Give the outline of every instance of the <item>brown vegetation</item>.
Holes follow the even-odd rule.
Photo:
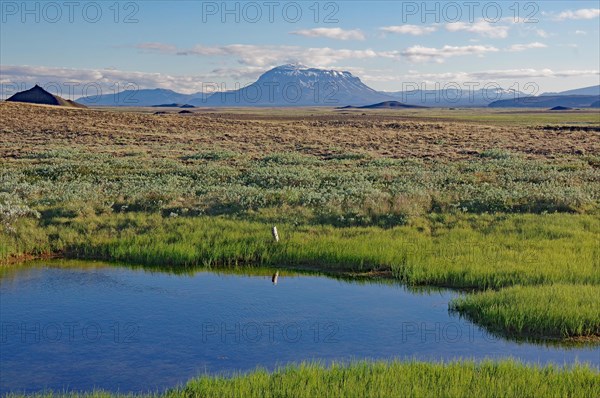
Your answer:
[[[174,114],[158,115],[132,110],[101,110],[60,108],[4,102],[0,104],[0,156],[17,158],[20,153],[54,145],[80,147],[101,152],[122,153],[133,148],[169,158],[169,150],[195,150],[199,147],[212,147],[259,155],[271,152],[293,151],[324,157],[337,153],[362,153],[394,158],[413,157],[453,160],[476,157],[486,150],[495,149],[521,153],[529,157],[542,157],[551,158],[575,155],[600,153],[600,137],[597,132],[584,129],[568,130],[550,130],[534,125],[500,125],[492,123],[425,119],[396,112],[361,114],[357,113],[343,114],[321,110],[314,114],[309,110],[295,110],[284,116],[279,113],[259,110],[250,114],[243,111],[213,112],[200,111],[186,116]]]

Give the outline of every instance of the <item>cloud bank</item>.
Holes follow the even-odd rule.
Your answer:
[[[315,28],[313,29],[307,29],[294,31],[290,32],[290,34],[302,36],[306,37],[319,38],[327,38],[337,40],[365,40],[365,34],[360,30],[346,30],[339,28]]]

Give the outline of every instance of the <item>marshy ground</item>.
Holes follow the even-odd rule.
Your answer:
[[[90,258],[180,269],[201,265],[213,267],[245,267],[275,265],[355,277],[385,277],[410,285],[442,286],[465,290],[465,295],[450,306],[501,336],[596,342],[600,337],[600,248],[600,114],[596,111],[553,113],[543,111],[433,110],[342,112],[332,109],[196,110],[190,115],[153,115],[154,109],[70,109],[2,103],[0,107],[0,261],[8,263],[39,256]],[[332,383],[314,392],[329,395],[345,392],[342,380],[355,377],[359,385],[371,380],[396,392],[437,391],[426,385],[394,389],[386,378],[406,366],[433,377],[442,365],[359,365],[343,370],[326,370],[313,365],[270,375],[258,373],[229,382],[207,379],[193,382],[179,394],[226,394],[233,390],[256,395],[272,389],[273,379],[285,381],[286,389],[299,381],[325,378]],[[598,370],[560,372],[546,369],[534,370],[504,363],[484,366],[507,376],[497,380],[499,391],[525,391],[514,374],[534,373],[545,386],[551,379],[573,391],[551,389],[547,395],[586,395],[585,388],[598,389]],[[472,364],[458,364],[462,372],[486,373]],[[270,230],[277,223],[282,242],[274,246]],[[475,385],[456,385],[457,393]],[[573,376],[583,384],[571,384]]]

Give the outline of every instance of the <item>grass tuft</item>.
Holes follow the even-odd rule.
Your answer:
[[[464,296],[454,299],[450,304],[451,310],[457,311],[474,321],[485,326],[489,329],[506,336],[549,338],[570,338],[586,336],[600,339],[600,286],[554,284],[542,286],[516,286],[495,291],[488,291]]]

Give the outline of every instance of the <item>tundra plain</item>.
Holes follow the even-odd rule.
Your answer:
[[[167,267],[179,273],[191,267],[232,268],[271,266],[352,278],[383,278],[413,286],[449,287],[465,292],[450,308],[506,338],[597,345],[600,338],[600,301],[600,116],[597,111],[552,112],[524,110],[426,110],[344,111],[332,109],[195,109],[192,114],[154,114],[155,109],[74,109],[3,103],[0,107],[0,261],[6,266],[29,259],[55,256],[125,262],[148,267]],[[465,362],[442,365],[360,363],[330,370],[313,363],[271,374],[257,373],[229,380],[203,378],[174,393],[185,395],[232,395],[236,391],[259,396],[277,378],[285,384],[280,396],[290,396],[299,380],[328,381],[319,393],[340,393],[348,377],[362,385],[372,379],[396,392],[386,378],[405,367],[421,375],[443,371],[502,374],[499,391],[513,391],[527,374],[561,386],[556,390],[575,397],[599,386],[597,369],[526,369],[515,363],[475,364]],[[273,244],[271,226],[278,226],[281,242]],[[440,391],[421,384],[418,391]],[[364,387],[365,396],[377,392]]]

